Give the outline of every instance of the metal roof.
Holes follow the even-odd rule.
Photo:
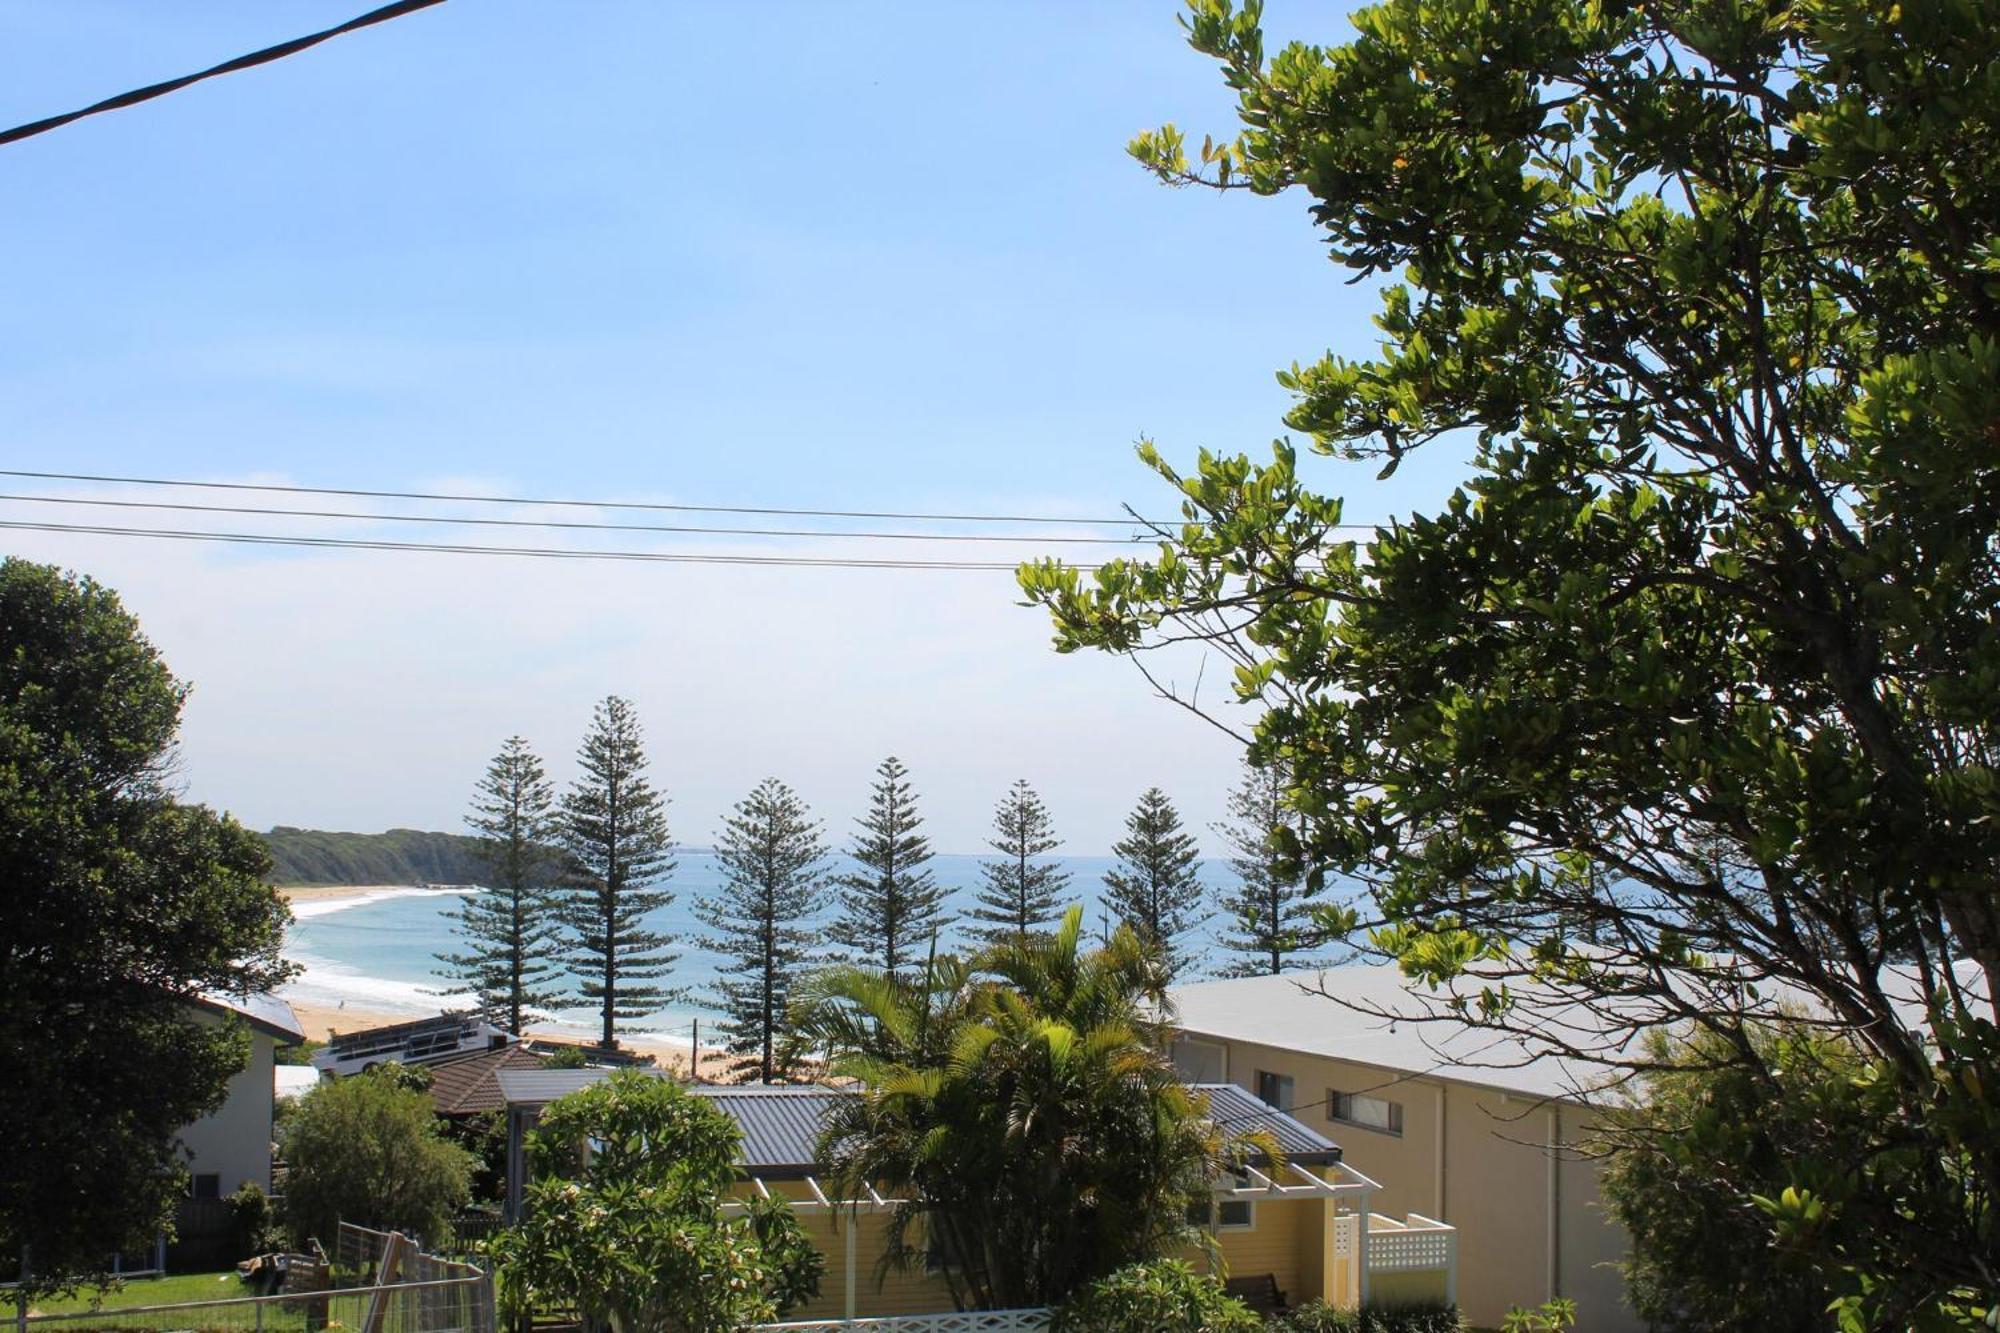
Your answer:
[[[1329,1164],[1341,1160],[1342,1152],[1337,1145],[1290,1115],[1266,1104],[1235,1083],[1195,1084],[1196,1090],[1207,1095],[1211,1119],[1231,1134],[1241,1135],[1261,1131],[1268,1132],[1275,1140],[1287,1160],[1302,1164]]]
[[[802,1175],[816,1168],[815,1150],[820,1130],[835,1099],[852,1094],[821,1087],[770,1087],[758,1085],[696,1085],[686,1090],[713,1102],[736,1122],[744,1136],[742,1165],[751,1172],[772,1177]],[[1234,1134],[1268,1130],[1288,1159],[1304,1164],[1328,1164],[1340,1160],[1341,1150],[1325,1137],[1232,1084],[1196,1085],[1208,1098],[1211,1118]],[[502,1069],[494,1077],[508,1106],[534,1109],[610,1076],[607,1070],[536,1070]],[[646,1071],[663,1077],[663,1071]]]
[[[287,1002],[268,992],[234,995],[218,991],[203,991],[191,997],[193,1002],[213,1011],[235,1014],[246,1020],[253,1028],[262,1031],[286,1044],[301,1044],[307,1039],[304,1030]]]
[[[1314,971],[1194,983],[1170,991],[1174,1025],[1189,1036],[1215,1038],[1348,1061],[1413,1077],[1455,1081],[1538,1098],[1586,1099],[1603,1072],[1531,1046],[1517,1037],[1450,1015],[1443,1001],[1403,974],[1396,964],[1359,961]],[[1585,1022],[1572,1011],[1540,1007],[1550,1024]]]

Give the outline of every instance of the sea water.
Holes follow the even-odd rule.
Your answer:
[[[304,970],[284,993],[302,1001],[334,1007],[347,1003],[360,1011],[418,1016],[466,1002],[438,972],[438,957],[464,947],[452,928],[462,892],[412,888],[380,889],[296,904],[284,953]],[[693,914],[696,900],[718,895],[724,882],[716,858],[709,851],[678,851],[676,871],[660,887],[673,894],[671,903],[647,917],[647,929],[674,937],[679,958],[661,983],[683,994],[635,1025],[640,1032],[686,1039],[697,1020],[706,1026],[719,1016],[713,993],[723,958],[700,945],[707,931]],[[963,921],[983,880],[978,855],[938,854],[929,864],[937,882],[948,891],[947,914],[962,921],[940,934],[940,950],[964,946]],[[1102,929],[1103,875],[1116,864],[1110,857],[1052,857],[1070,876],[1064,900],[1085,904],[1087,932],[1094,936]],[[1226,923],[1218,911],[1190,941],[1197,974],[1206,974],[1221,962],[1217,938]],[[1204,862],[1199,870],[1209,889],[1209,910],[1233,878],[1225,862]],[[594,1032],[595,1012],[579,1001],[556,1014],[559,1026]],[[829,886],[818,895],[820,907],[807,926],[824,928],[833,917],[837,891]],[[824,950],[810,950],[807,963],[832,960],[835,952],[829,941]]]

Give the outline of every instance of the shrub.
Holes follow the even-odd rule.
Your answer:
[[[1459,1333],[1463,1326],[1455,1305],[1421,1304],[1367,1307],[1359,1310],[1338,1309],[1321,1300],[1313,1300],[1280,1315],[1274,1322],[1280,1333]]]
[[[245,1181],[230,1198],[232,1228],[231,1232],[232,1246],[238,1258],[246,1258],[271,1252],[283,1247],[284,1239],[272,1201],[254,1181]]]
[[[523,1221],[491,1242],[505,1309],[515,1313],[562,1307],[623,1333],[726,1333],[779,1319],[817,1292],[823,1260],[782,1199],[749,1199],[743,1211],[724,1210],[736,1179],[741,1133],[726,1115],[667,1080],[628,1070],[550,1104],[528,1145],[537,1177],[526,1188]]]
[[[1056,1312],[1055,1333],[1257,1333],[1263,1322],[1246,1304],[1228,1295],[1220,1279],[1196,1272],[1182,1260],[1160,1260],[1127,1266],[1095,1282]]]
[[[469,1154],[442,1139],[429,1094],[406,1086],[400,1068],[320,1083],[303,1096],[284,1132],[284,1155],[287,1162],[286,1217],[293,1240],[300,1244],[315,1236],[330,1244],[340,1221],[411,1232],[437,1244],[449,1237],[450,1217],[467,1204],[473,1161]]]

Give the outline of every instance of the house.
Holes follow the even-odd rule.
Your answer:
[[[311,1064],[323,1074],[339,1077],[361,1072],[378,1064],[393,1062],[405,1065],[427,1065],[471,1052],[501,1048],[518,1040],[501,1028],[471,1013],[445,1012],[431,1018],[332,1035],[324,1047],[313,1055]]]
[[[286,1002],[269,993],[244,996],[203,993],[189,1001],[196,1022],[215,1024],[235,1020],[248,1025],[252,1045],[248,1065],[230,1079],[222,1106],[183,1130],[179,1140],[188,1153],[194,1201],[226,1199],[247,1182],[269,1193],[271,1186],[275,1055],[277,1047],[300,1045],[306,1034]]]
[[[1383,1183],[1376,1206],[1386,1213],[1418,1212],[1457,1227],[1461,1250],[1456,1291],[1462,1312],[1475,1326],[1498,1326],[1509,1305],[1531,1306],[1558,1295],[1576,1301],[1579,1327],[1598,1333],[1623,1333],[1644,1326],[1624,1300],[1618,1263],[1628,1249],[1624,1232],[1607,1214],[1598,1195],[1598,1164],[1577,1152],[1593,1122],[1592,1069],[1534,1051],[1488,1029],[1418,1018],[1435,1011],[1393,964],[1357,963],[1327,970],[1183,985],[1170,993],[1179,1032],[1173,1053],[1184,1078],[1231,1083],[1316,1131],[1338,1135],[1348,1167]],[[1310,992],[1300,982],[1322,987],[1347,1003]]]
[[[428,1089],[437,1116],[456,1119],[502,1110],[506,1104],[497,1079],[502,1071],[541,1070],[547,1063],[542,1056],[524,1043],[510,1043],[496,1048],[467,1052],[432,1062],[427,1066],[431,1081]]]
[[[1451,1299],[1457,1239],[1451,1228],[1418,1215],[1396,1220],[1373,1212],[1382,1187],[1344,1165],[1342,1150],[1323,1135],[1229,1083],[1200,1088],[1213,1117],[1239,1131],[1268,1130],[1282,1151],[1284,1163],[1253,1162],[1243,1177],[1219,1181],[1204,1215],[1214,1235],[1224,1275],[1278,1291],[1293,1305],[1318,1297],[1347,1308],[1369,1298],[1391,1302]],[[823,1319],[940,1313],[954,1309],[948,1286],[939,1275],[913,1272],[876,1276],[892,1200],[871,1189],[863,1200],[832,1198],[819,1179],[816,1145],[830,1109],[848,1093],[834,1088],[738,1085],[690,1087],[734,1120],[743,1133],[741,1193],[781,1196],[790,1202],[827,1262],[820,1294],[790,1318]],[[524,1139],[547,1103],[609,1075],[606,1070],[501,1070],[496,1077],[508,1111],[507,1218],[518,1217],[525,1169]]]

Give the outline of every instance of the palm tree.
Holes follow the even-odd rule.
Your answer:
[[[831,1117],[819,1146],[830,1176],[850,1198],[872,1186],[902,1198],[891,1213],[883,1268],[939,1265],[960,1309],[1055,1305],[1086,1283],[1128,1264],[1205,1242],[1188,1215],[1216,1177],[1250,1154],[1277,1156],[1268,1137],[1230,1138],[1208,1120],[1203,1098],[1183,1084],[1165,1053],[1160,964],[1130,929],[1120,929],[1101,950],[1082,949],[1082,909],[1072,907],[1055,935],[1001,940],[966,960],[937,956],[909,981],[852,966],[821,973],[803,986],[797,1023],[831,1052],[831,1072],[859,1085]]]

